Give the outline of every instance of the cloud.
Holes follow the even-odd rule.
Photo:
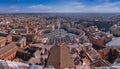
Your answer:
[[[28,7],[29,9],[36,10],[49,10],[53,8],[51,7],[46,5],[40,4],[36,5],[33,5]]]
[[[104,13],[105,11],[105,13],[120,12],[120,1],[116,2],[109,2],[109,0],[106,0],[104,3],[96,5],[92,5],[86,4],[88,5],[81,3],[83,2],[69,2],[65,4],[59,5],[54,5],[56,6],[52,5],[45,5],[43,4],[31,5],[23,7],[19,6],[10,6],[6,8],[4,7],[5,8],[0,8],[0,9],[4,9],[1,11],[12,12],[44,12],[42,13],[47,12],[86,12],[84,13],[91,12],[97,12]]]
[[[52,10],[52,7],[47,5],[41,4],[36,4],[38,5],[33,5],[25,7],[25,12],[48,12]]]
[[[107,2],[97,5],[94,5],[90,6],[92,5],[87,5],[83,4],[80,2],[73,2],[66,5],[64,5],[64,8],[60,8],[56,10],[56,12],[60,12],[58,11],[65,12],[96,12],[105,13],[103,12],[107,13],[116,12],[120,12],[120,6],[119,8],[120,2],[117,2],[111,3],[107,1]]]
[[[7,10],[8,10],[12,12],[12,11],[16,12],[20,11],[19,7],[15,6],[11,6],[6,9]]]
[[[54,6],[54,10],[53,8],[54,12],[82,12],[82,11],[86,6],[83,4],[79,2],[70,2],[72,3],[68,3],[66,4],[61,6],[55,7]],[[81,11],[81,9],[82,9],[82,10]]]
[[[21,11],[19,7],[15,6],[11,6],[7,7],[0,7],[0,9],[2,9],[0,12],[1,13],[7,13],[16,12],[20,12]]]
[[[90,11],[97,12],[120,12],[120,6],[119,8],[120,2],[110,3],[108,2],[103,4],[90,7],[89,8]]]

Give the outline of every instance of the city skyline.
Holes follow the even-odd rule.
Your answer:
[[[1,9],[0,16],[0,69],[119,69],[120,67],[120,17],[120,13],[116,13],[114,12],[119,12],[119,2],[110,0],[102,1],[92,0],[91,2],[83,0],[68,0],[63,0],[54,0],[54,2],[51,0],[47,1],[43,0],[34,0],[36,1],[30,0],[29,2],[26,0],[16,0],[6,1],[8,2],[4,1],[0,1],[0,8],[4,7],[5,8]],[[118,6],[117,10],[113,9]],[[91,7],[95,8],[96,9],[91,9]],[[102,11],[104,8],[106,10]]]
[[[44,0],[28,0],[30,1],[26,0],[8,0],[10,1],[6,0],[0,0],[0,9],[3,9],[0,12],[3,13],[26,13],[24,12],[31,13],[52,13],[50,12],[55,13],[59,12],[62,13],[119,13],[120,11],[120,6],[119,8],[120,2],[119,0],[46,0],[48,1]]]

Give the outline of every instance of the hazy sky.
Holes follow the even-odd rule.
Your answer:
[[[84,12],[86,13],[89,12],[87,13],[91,12],[89,13],[94,12],[99,12],[101,13],[106,12],[104,13],[108,12],[106,13],[116,12],[120,12],[120,0],[0,0],[0,12],[70,12],[68,13],[72,12],[70,13],[75,12]]]

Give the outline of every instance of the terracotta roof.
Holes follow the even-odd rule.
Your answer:
[[[30,44],[30,46],[41,48],[43,47],[43,44],[39,43],[35,43],[37,44]]]
[[[0,35],[0,42],[6,39],[5,37],[1,37]]]
[[[0,49],[0,55],[1,55],[9,50],[15,48],[13,47],[17,47],[15,42],[13,42],[1,48]]]
[[[24,53],[29,53],[23,49],[19,47],[18,46],[18,50],[16,51]]]
[[[30,64],[32,64],[41,63],[40,58],[36,58],[32,57],[33,58],[29,58],[31,59],[27,62]]]
[[[0,40],[3,39],[5,39],[5,37],[0,36]]]
[[[52,47],[50,51],[50,55],[48,59],[48,63],[49,65],[53,65],[56,69],[62,69],[72,67],[74,67],[74,62],[72,58],[70,57],[71,55],[70,54],[70,50],[66,47],[68,46],[56,46]]]

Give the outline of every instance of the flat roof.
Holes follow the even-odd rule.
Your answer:
[[[119,46],[120,48],[120,36],[119,38],[115,38],[117,39],[111,41],[106,44],[108,46]]]
[[[26,41],[26,37],[23,37],[19,39],[17,43],[18,44],[20,44],[24,42],[22,41]]]
[[[8,33],[0,31],[0,36],[6,37],[8,34]]]
[[[24,29],[13,29],[12,28],[11,33],[26,33],[26,30]]]
[[[4,34],[8,34],[8,33],[0,31],[0,33]]]

